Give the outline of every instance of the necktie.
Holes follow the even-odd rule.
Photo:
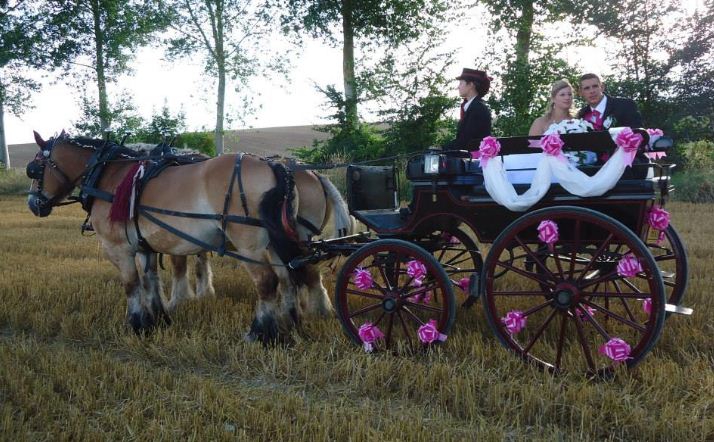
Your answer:
[[[468,102],[466,101],[468,100],[464,99],[461,104],[460,107],[460,120],[463,120],[465,115],[465,104]]]
[[[601,116],[601,112],[598,111],[593,109],[591,112],[591,121],[593,124],[593,128],[596,130],[601,130],[603,124]]]

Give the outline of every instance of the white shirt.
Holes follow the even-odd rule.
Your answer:
[[[468,108],[472,102],[472,101],[477,97],[475,96],[470,99],[464,104],[464,112],[466,112]]]
[[[606,108],[607,102],[607,96],[603,94],[603,97],[596,107],[594,108],[591,107],[591,111],[597,110],[600,114],[600,116],[603,116]]]

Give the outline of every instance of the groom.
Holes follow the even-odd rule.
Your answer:
[[[588,104],[579,110],[577,117],[592,123],[595,130],[605,130],[611,127],[624,127],[639,128],[643,126],[641,116],[634,101],[630,99],[612,97],[604,94],[604,85],[596,74],[588,73],[580,77],[579,91],[581,96]]]

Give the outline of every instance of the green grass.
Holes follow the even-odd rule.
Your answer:
[[[24,194],[28,189],[30,185],[30,179],[25,175],[25,171],[21,169],[8,169],[0,168],[0,195],[15,195]]]
[[[46,220],[33,217],[20,196],[0,196],[0,301],[0,433],[5,440],[228,440],[714,440],[714,305],[711,301],[712,272],[713,205],[669,204],[674,223],[688,247],[690,259],[690,285],[684,304],[695,309],[694,316],[669,318],[659,344],[634,371],[619,370],[611,381],[588,381],[579,372],[555,377],[523,364],[495,342],[479,306],[459,311],[455,328],[445,345],[421,356],[368,355],[347,341],[336,319],[311,320],[306,323],[306,336],[297,336],[294,346],[267,349],[241,340],[250,323],[255,296],[248,274],[229,259],[213,259],[217,297],[188,303],[175,312],[173,325],[145,338],[137,337],[123,326],[125,302],[117,271],[103,258],[95,238],[79,236],[83,213],[77,206],[60,207]],[[325,282],[331,292],[334,279],[329,275]]]

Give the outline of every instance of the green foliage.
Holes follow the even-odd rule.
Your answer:
[[[153,114],[150,120],[140,128],[137,131],[135,135],[132,139],[137,142],[154,143],[158,143],[171,140],[172,136],[184,132],[186,128],[185,115],[182,110],[175,115],[172,115],[168,107],[165,103],[160,112]]]
[[[110,129],[113,133],[120,137],[127,133],[138,133],[145,124],[128,94],[124,93],[117,98],[114,103],[110,102],[108,110],[109,121],[113,121]],[[96,99],[91,98],[86,94],[81,96],[80,107],[81,112],[80,117],[74,124],[75,131],[80,135],[90,137],[101,138],[105,136],[102,129],[99,106]]]
[[[706,139],[714,140],[714,116],[695,116],[688,115],[674,122],[673,135],[677,141],[686,141]]]
[[[701,169],[696,169],[674,174],[672,180],[675,190],[672,194],[673,199],[679,201],[683,201],[695,203],[710,203],[714,202],[714,171]]]
[[[174,145],[180,148],[187,148],[196,150],[209,156],[216,156],[215,139],[213,132],[184,132],[177,136]]]
[[[26,193],[30,185],[30,180],[26,175],[24,170],[11,168],[12,169],[6,169],[0,162],[0,188],[0,195],[17,195]]]
[[[678,154],[684,161],[683,167],[689,171],[714,171],[714,141],[702,140],[691,142],[679,144],[676,149]]]

